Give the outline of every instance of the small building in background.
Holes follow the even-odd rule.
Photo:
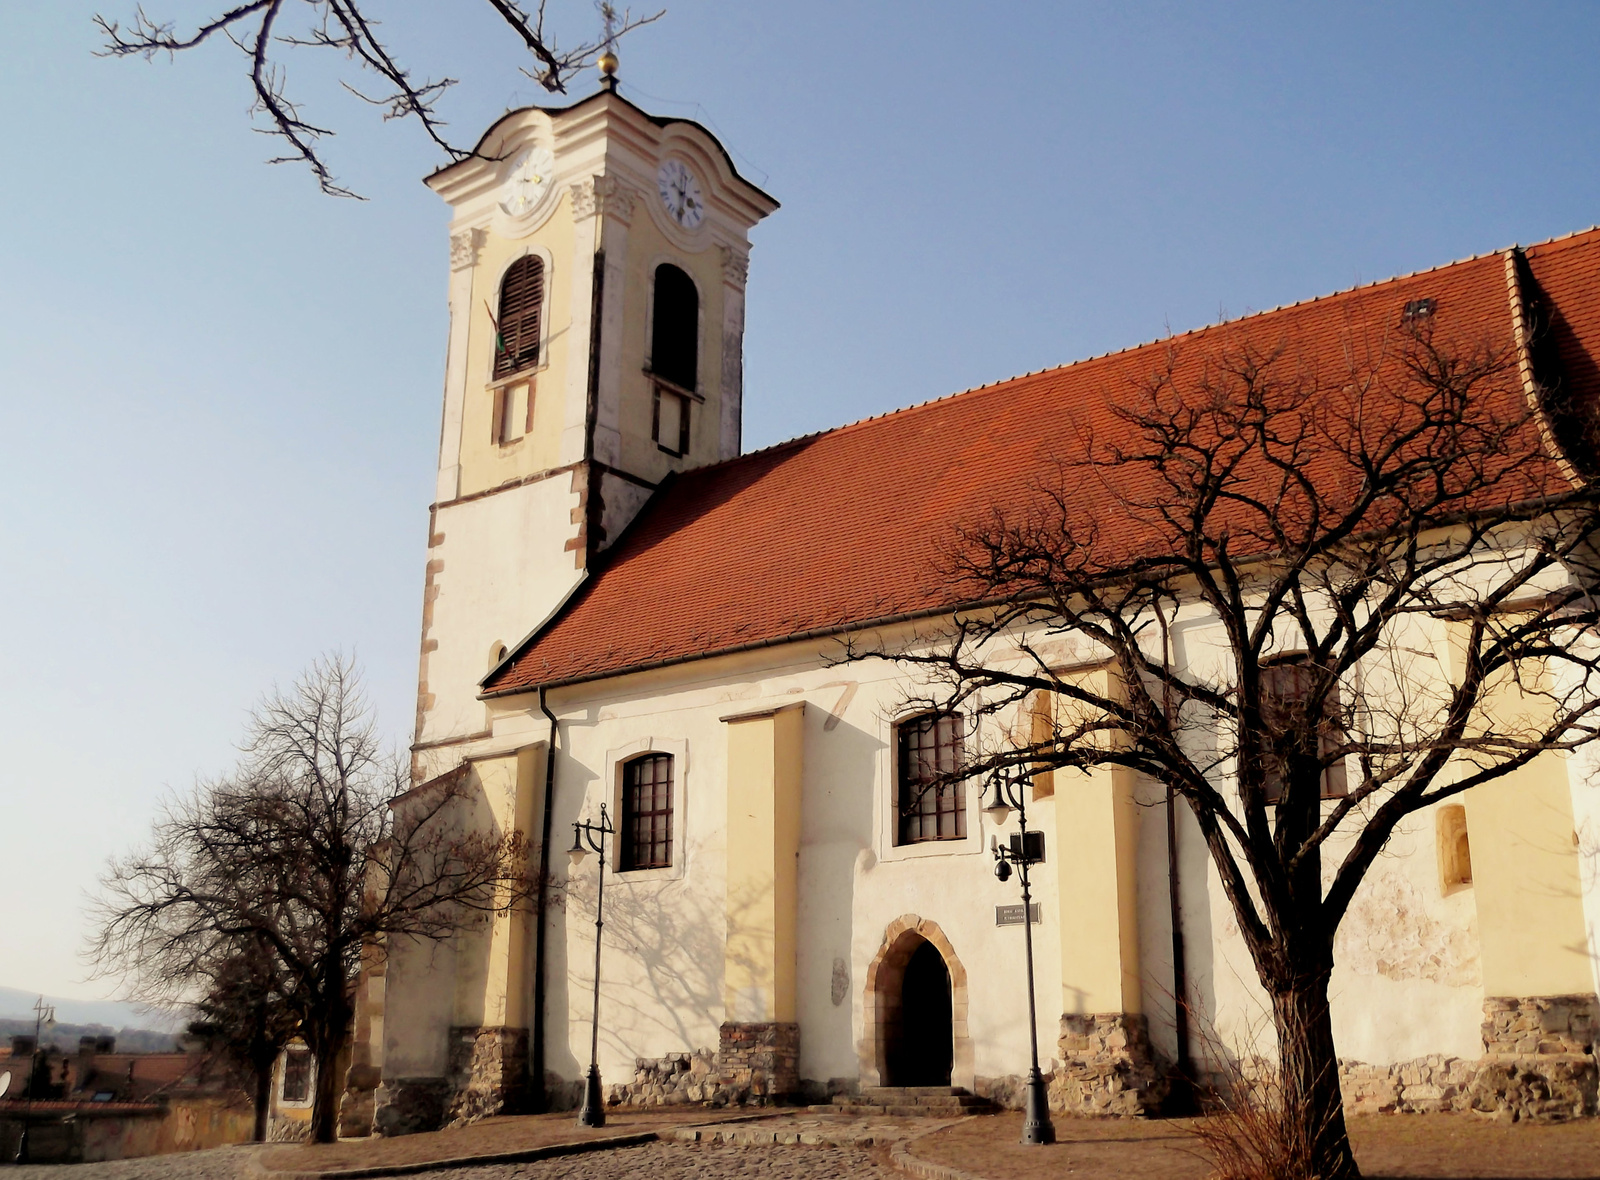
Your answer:
[[[29,1157],[36,1163],[96,1162],[195,1150],[250,1141],[253,1125],[248,1086],[236,1070],[197,1047],[165,1053],[117,1053],[113,1037],[82,1037],[75,1054],[52,1046],[40,1050],[32,1036],[17,1036],[8,1049],[0,1049],[0,1077],[9,1072],[12,1079],[0,1101],[0,1159],[14,1158],[24,1125],[29,1129]]]

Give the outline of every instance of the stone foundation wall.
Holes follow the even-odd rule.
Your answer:
[[[1597,1034],[1600,1030],[1600,1007],[1594,994],[1533,997],[1488,997],[1484,1002],[1483,1042],[1487,1056],[1594,1055]]]
[[[798,1071],[800,1029],[796,1022],[725,1022],[720,1027],[716,1064],[720,1082],[728,1093],[730,1102],[763,1104],[796,1095],[801,1090]]]
[[[374,1133],[387,1137],[437,1130],[445,1122],[445,1113],[453,1091],[450,1082],[442,1078],[412,1078],[385,1079],[376,1092]]]
[[[1476,1061],[1438,1055],[1387,1066],[1340,1062],[1340,1079],[1346,1105],[1353,1113],[1427,1113],[1471,1111],[1511,1121],[1556,1121],[1597,1114],[1597,1078],[1595,1048],[1600,1022],[1600,1006],[1593,995],[1537,997],[1491,997],[1485,1000],[1482,1032],[1485,1054]]]
[[[1481,1030],[1486,1051],[1471,1089],[1471,1109],[1515,1121],[1558,1121],[1597,1114],[1596,1040],[1600,1027],[1600,1004],[1594,994],[1533,997],[1488,997],[1484,1004],[1485,1019]]]
[[[721,1026],[717,1051],[706,1048],[636,1060],[633,1080],[608,1087],[607,1105],[652,1106],[698,1104],[717,1106],[754,1104],[760,1105],[801,1096],[803,1087],[798,1075],[799,1025],[779,1022],[746,1023],[727,1022]]]
[[[1062,1015],[1058,1045],[1062,1062],[1049,1079],[1049,1102],[1051,1110],[1081,1116],[1137,1116],[1156,1112],[1170,1088],[1165,1067],[1158,1062],[1150,1043],[1145,1016],[1125,1013]]]
[[[716,1066],[716,1055],[710,1048],[704,1048],[689,1052],[677,1053],[658,1058],[638,1058],[635,1062],[635,1073],[631,1082],[609,1086],[607,1094],[607,1105],[652,1106],[696,1104],[703,1103],[726,1105]]]
[[[341,1138],[365,1137],[373,1133],[376,1106],[376,1092],[381,1082],[381,1071],[377,1066],[366,1063],[352,1064],[347,1072],[345,1090],[341,1097],[339,1106],[338,1133]]]
[[[449,1056],[450,1083],[454,1092],[447,1108],[447,1120],[452,1125],[462,1125],[495,1115],[521,1112],[527,1107],[529,1034],[526,1028],[492,1027],[452,1027]]]
[[[1027,1077],[1018,1074],[993,1077],[975,1076],[972,1092],[1002,1108],[1016,1110],[1025,1109]],[[1047,1073],[1046,1082],[1053,1082],[1055,1073]]]
[[[1360,1114],[1389,1113],[1432,1113],[1465,1111],[1471,1108],[1470,1088],[1479,1071],[1479,1062],[1452,1057],[1437,1055],[1381,1067],[1357,1061],[1340,1061],[1339,1066],[1340,1084],[1347,1111]]]

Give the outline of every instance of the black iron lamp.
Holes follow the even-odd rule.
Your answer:
[[[584,1101],[578,1119],[581,1125],[592,1127],[605,1126],[605,1113],[598,1062],[598,1022],[600,989],[601,935],[603,927],[603,893],[606,856],[605,851],[606,836],[614,832],[606,807],[602,802],[599,811],[599,822],[575,821],[573,845],[567,850],[572,866],[576,869],[591,851],[598,855],[599,863],[595,925],[595,957],[593,1003],[591,1031],[591,1058],[586,1081]]]
[[[1004,826],[1013,809],[1017,812],[1021,832],[1006,842],[994,841],[995,875],[1003,883],[1011,877],[1014,865],[1020,880],[1022,895],[1022,923],[1025,931],[1030,1055],[1031,1063],[1026,1092],[1025,1118],[1021,1143],[1033,1145],[1047,1145],[1055,1142],[1055,1131],[1049,1114],[1047,1090],[1039,1067],[1037,1017],[1033,960],[1031,891],[1029,865],[1043,860],[1043,833],[1029,832],[1026,820],[1026,794],[1032,775],[1020,768],[1000,768],[990,776],[991,800],[982,810],[996,827]]]

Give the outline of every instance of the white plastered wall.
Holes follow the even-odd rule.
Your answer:
[[[898,668],[879,661],[828,667],[834,648],[798,646],[693,663],[604,683],[552,690],[550,703],[561,718],[553,820],[557,846],[565,847],[569,824],[613,799],[616,752],[662,748],[677,760],[681,861],[673,874],[608,875],[601,1022],[601,1068],[608,1081],[631,1080],[635,1058],[715,1046],[724,1011],[727,737],[725,716],[805,701],[797,947],[797,1017],[801,1026],[801,1075],[815,1081],[859,1076],[866,974],[889,924],[910,913],[938,924],[967,971],[974,1072],[979,1078],[1021,1074],[1028,1058],[1022,929],[996,926],[994,906],[1018,902],[1016,881],[1002,886],[992,875],[988,827],[969,788],[968,838],[933,847],[895,848],[893,841],[893,725],[910,687]],[[1384,1065],[1434,1053],[1475,1058],[1483,995],[1472,889],[1447,892],[1439,879],[1432,813],[1422,813],[1404,824],[1358,894],[1338,940],[1332,994],[1340,1057]],[[1203,1030],[1226,1053],[1271,1052],[1269,1009],[1198,830],[1180,802],[1178,852],[1191,1001]],[[565,908],[551,915],[549,1069],[575,1080],[587,1064],[593,953],[593,860],[562,890]],[[1160,790],[1140,785],[1138,902],[1142,1001],[1158,1051],[1174,1055],[1165,820]],[[1042,921],[1035,929],[1041,1060],[1055,1057],[1061,990],[1060,909],[1052,872],[1036,878]],[[479,748],[513,747],[544,737],[545,721],[527,697],[495,703],[493,734]],[[1217,634],[1205,619],[1188,619],[1175,628],[1174,660],[1197,669],[1222,657]],[[1050,858],[1072,855],[1047,800],[1030,813],[1031,826],[1045,830]],[[1190,1047],[1204,1066],[1208,1048],[1199,1034]],[[1334,863],[1344,850],[1335,840],[1327,857]]]
[[[1446,893],[1439,876],[1432,809],[1405,820],[1361,885],[1336,938],[1330,996],[1336,1046],[1342,1059],[1387,1065],[1436,1053],[1473,1059],[1480,1054],[1483,989],[1474,897],[1471,887]],[[1214,1066],[1217,1055],[1271,1055],[1274,1043],[1271,1010],[1201,832],[1186,804],[1178,801],[1175,827],[1191,1021],[1190,1052],[1203,1069]],[[1171,1060],[1176,1050],[1164,790],[1146,782],[1139,790],[1143,811],[1140,839],[1140,934],[1146,1008],[1156,1049]],[[1173,629],[1173,652],[1176,665],[1225,684],[1228,656],[1221,630],[1205,617],[1185,619]],[[1324,853],[1324,876],[1329,878],[1349,847],[1344,831],[1329,841]],[[1207,726],[1190,728],[1188,741],[1206,742]]]
[[[681,875],[608,873],[602,969],[601,1068],[608,1081],[631,1080],[635,1058],[716,1046],[724,1005],[726,714],[806,701],[797,937],[797,1017],[801,1025],[801,1075],[816,1080],[857,1077],[864,981],[888,924],[910,912],[940,925],[969,974],[969,1023],[979,1077],[1020,1073],[1028,1060],[1022,928],[995,926],[995,906],[1019,901],[1016,880],[1002,886],[992,875],[988,825],[969,791],[967,839],[929,848],[895,849],[884,803],[893,723],[905,691],[895,670],[877,662],[830,670],[814,658],[797,667],[735,670],[738,659],[551,693],[551,704],[562,720],[556,775],[554,829],[563,848],[575,818],[593,818],[612,785],[615,750],[676,749],[683,864]],[[562,1076],[576,1079],[587,1065],[592,979],[595,864],[592,858],[569,877],[563,911],[551,915],[551,1037],[547,1067]],[[1043,914],[1035,932],[1042,1060],[1055,1053],[1061,975],[1055,899],[1042,876],[1035,895]],[[495,742],[510,742],[543,726],[522,704],[496,719]],[[1056,852],[1052,810],[1045,802],[1029,825],[1046,831],[1052,857]]]
[[[435,543],[429,550],[431,613],[423,638],[426,692],[433,697],[417,736],[420,744],[485,732],[487,724],[485,705],[478,699],[479,683],[490,670],[491,649],[495,644],[515,645],[562,600],[580,576],[572,556],[550,540],[576,531],[570,517],[579,500],[569,475],[561,475],[437,509],[434,522]]]

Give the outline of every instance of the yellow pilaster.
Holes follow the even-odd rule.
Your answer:
[[[1139,972],[1137,909],[1137,863],[1138,815],[1134,798],[1134,774],[1123,769],[1101,768],[1089,773],[1058,769],[1050,777],[1056,817],[1056,847],[1049,853],[1057,874],[1060,919],[1063,1010],[1065,1014],[1139,1013],[1142,1006]],[[1116,687],[1114,672],[1104,667],[1074,674],[1093,692],[1106,695]],[[1056,717],[1062,727],[1071,727],[1078,704],[1058,699]]]
[[[1566,757],[1549,751],[1507,776],[1464,794],[1474,900],[1477,909],[1485,995],[1506,997],[1593,994],[1594,982],[1587,957],[1580,864]],[[1539,669],[1523,667],[1521,685],[1507,675],[1485,687],[1477,709],[1483,731],[1505,734],[1533,733],[1547,725],[1552,715]],[[1465,624],[1460,624],[1452,637],[1452,660],[1459,675]]]
[[[725,1003],[728,1020],[747,1022],[795,1021],[797,878],[800,829],[803,735],[803,702],[776,710],[723,718],[728,725],[726,938],[725,955]]]
[[[468,957],[459,970],[455,1024],[462,1026],[526,1028],[529,1017],[528,955],[532,936],[532,909],[525,901],[505,911],[488,915],[477,933],[458,939],[459,950]],[[470,769],[468,808],[478,813],[476,830],[503,836],[520,831],[530,843],[535,839],[534,822],[543,764],[541,744],[498,757],[475,760]]]

